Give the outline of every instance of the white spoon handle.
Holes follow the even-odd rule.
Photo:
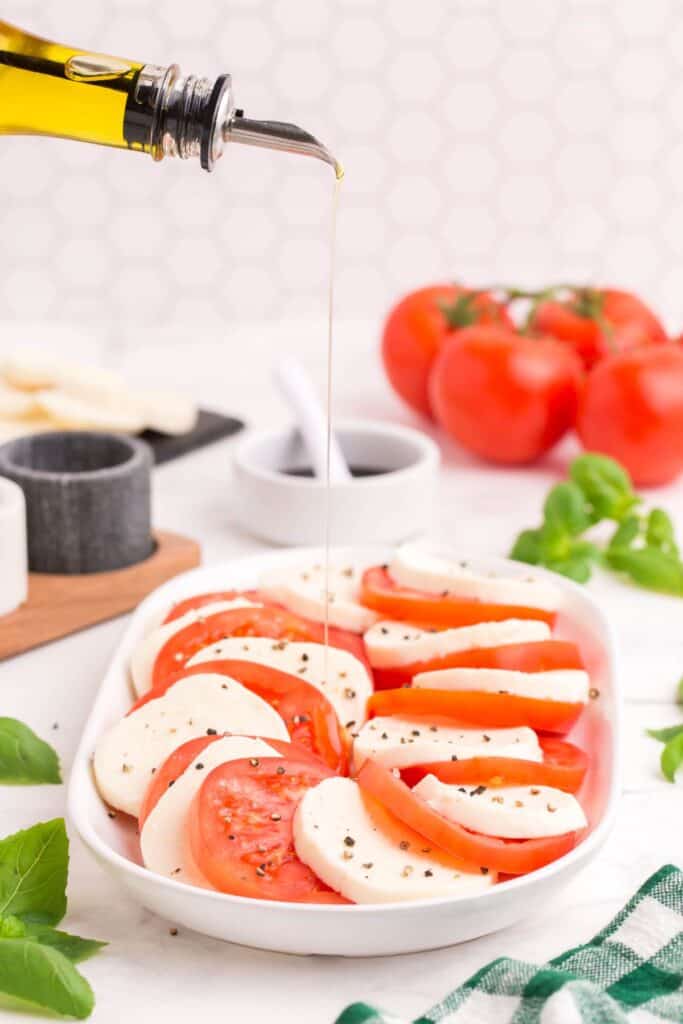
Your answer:
[[[327,461],[327,416],[320,402],[310,379],[303,367],[298,361],[289,356],[279,360],[274,367],[274,379],[293,413],[304,442],[315,477],[324,480],[326,475]],[[349,482],[352,477],[335,434],[332,431],[330,450],[330,483]]]

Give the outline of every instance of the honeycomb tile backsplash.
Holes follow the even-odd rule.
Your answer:
[[[675,0],[248,0],[61,0],[5,0],[2,16],[44,36],[156,63],[180,62],[184,70],[203,74],[232,73],[238,105],[252,116],[294,121],[320,137],[346,166],[338,230],[337,310],[340,317],[377,317],[400,292],[435,279],[456,277],[476,284],[600,280],[638,289],[661,310],[672,330],[683,328],[683,5]],[[231,146],[212,176],[192,162],[168,161],[157,166],[147,157],[52,140],[0,137],[0,298],[3,320],[106,321],[114,331],[129,324],[210,323],[319,316],[324,312],[332,176],[319,162]]]

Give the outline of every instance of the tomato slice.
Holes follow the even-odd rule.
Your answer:
[[[281,609],[260,607],[244,607],[218,612],[185,627],[170,637],[157,656],[152,673],[152,688],[185,666],[196,652],[229,636],[256,636],[299,641],[312,641],[312,630],[303,620]]]
[[[138,817],[139,825],[141,829],[149,815],[167,789],[184,773],[187,768],[209,744],[221,738],[221,735],[205,735],[189,740],[177,748],[159,767],[155,772],[145,794]]]
[[[188,767],[208,745],[229,735],[227,732],[222,734],[209,734],[191,739],[180,746],[162,763],[154,774],[145,794],[138,818],[140,830],[165,791],[185,772]],[[320,759],[312,755],[304,748],[273,739],[267,738],[265,742],[284,757],[293,754],[300,759],[309,757],[316,762]]]
[[[293,755],[281,758],[252,758],[228,762],[210,772],[193,800],[188,817],[190,847],[196,863],[208,880],[220,891],[248,897],[273,900],[329,902],[332,898],[329,888],[297,857],[293,844],[292,819],[299,801],[305,792],[332,774],[323,763]]]
[[[565,641],[547,640],[534,642],[504,645],[488,648],[475,648],[404,666],[373,670],[376,689],[386,689],[399,687],[411,682],[413,676],[424,672],[463,667],[499,669],[532,673],[564,669],[584,669],[584,663],[578,648],[575,644]]]
[[[227,676],[237,681],[271,705],[282,717],[293,742],[319,757],[337,774],[348,774],[348,753],[345,738],[336,713],[326,696],[315,687],[294,675],[254,662],[222,659],[184,668],[170,676],[139,699],[133,706],[130,713],[147,703],[164,695],[176,681],[198,674],[215,674]]]
[[[574,832],[559,836],[539,839],[517,840],[502,839],[472,832],[440,815],[389,770],[376,762],[368,760],[363,764],[357,782],[363,790],[373,797],[398,819],[443,851],[486,868],[514,875],[523,874],[544,866],[571,850],[576,844],[578,833]]]
[[[368,702],[368,713],[371,717],[377,715],[431,715],[445,717],[467,725],[498,727],[528,726],[536,730],[562,734],[567,732],[574,724],[583,710],[584,704],[537,699],[509,694],[469,691],[452,691],[405,688],[381,691],[372,695]]]
[[[361,580],[361,602],[368,607],[389,618],[429,627],[444,628],[464,626],[486,621],[499,621],[512,618],[541,620],[553,625],[556,613],[542,609],[523,606],[499,604],[452,596],[441,596],[399,586],[392,579],[385,567],[378,566],[366,570]]]
[[[437,762],[408,767],[401,771],[401,777],[411,788],[427,775],[432,774],[444,783],[484,785],[490,787],[516,785],[541,785],[553,787],[575,794],[582,785],[588,766],[588,758],[585,752],[571,743],[549,737],[544,737],[539,740],[544,756],[543,762],[501,757],[478,757],[445,762]]]
[[[207,593],[193,596],[177,603],[171,609],[163,621],[163,624],[176,620],[189,612],[213,603],[233,600],[243,595],[241,592],[234,590],[224,591]]]

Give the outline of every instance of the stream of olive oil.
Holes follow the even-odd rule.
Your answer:
[[[336,232],[341,186],[344,174],[343,167],[337,162],[334,168],[335,174],[330,223],[328,282],[327,311],[327,348],[326,449],[324,521],[324,643],[325,647],[324,676],[327,680],[328,672],[329,631],[330,579],[331,513],[331,479],[330,474],[333,409],[333,352],[334,330],[334,295],[336,252]]]

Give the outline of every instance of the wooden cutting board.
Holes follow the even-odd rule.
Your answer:
[[[114,571],[84,575],[29,574],[28,601],[15,611],[0,618],[0,661],[93,625],[113,618],[132,610],[148,594],[164,582],[180,573],[199,565],[201,559],[200,548],[195,541],[181,535],[165,531],[156,531],[156,551],[146,560],[133,566]]]

